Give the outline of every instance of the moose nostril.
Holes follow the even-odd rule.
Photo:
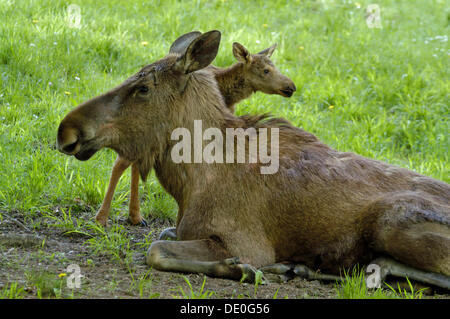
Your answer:
[[[284,89],[280,90],[283,96],[287,97],[291,97],[295,91],[296,90],[295,85],[291,86],[290,84],[288,87],[287,85]]]
[[[78,143],[78,140],[73,143],[67,145],[62,148],[63,151],[67,153],[72,153],[75,149]]]
[[[68,155],[72,155],[73,153],[77,152],[80,145],[80,139],[81,131],[69,123],[65,123],[63,119],[63,121],[58,128],[57,139],[57,147],[59,151]]]
[[[288,91],[289,91],[293,92],[297,90],[296,89],[295,85],[291,85],[293,86],[289,86],[285,89]]]

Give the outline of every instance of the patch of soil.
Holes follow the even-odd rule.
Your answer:
[[[257,286],[230,280],[207,277],[197,274],[185,274],[166,272],[150,269],[145,262],[145,249],[142,245],[146,239],[154,241],[162,230],[173,225],[169,220],[152,219],[146,227],[129,225],[126,218],[115,221],[123,226],[132,245],[127,248],[128,259],[121,260],[99,252],[94,254],[87,244],[89,236],[77,233],[68,234],[56,227],[47,227],[43,217],[36,217],[32,222],[24,220],[19,214],[14,214],[14,218],[6,217],[0,223],[0,290],[14,282],[26,289],[25,298],[36,298],[38,287],[33,282],[33,277],[39,277],[39,273],[45,272],[48,278],[54,278],[54,288],[59,289],[63,298],[182,298],[192,292],[186,280],[190,283],[194,292],[198,294],[202,293],[213,298],[337,298],[336,291],[333,285],[299,278],[295,278],[285,283],[271,283]],[[68,266],[73,264],[78,265],[82,276],[80,288],[68,289],[66,283],[72,278]],[[50,292],[47,297],[59,296]],[[201,288],[205,277],[206,281],[203,291]]]

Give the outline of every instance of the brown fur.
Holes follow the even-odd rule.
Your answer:
[[[233,43],[233,53],[239,62],[227,68],[221,68],[210,65],[208,69],[212,71],[219,86],[220,91],[225,100],[226,106],[233,112],[237,103],[246,98],[258,90],[268,94],[278,94],[289,98],[296,90],[295,84],[278,70],[271,61],[270,57],[275,49],[276,45],[264,50],[257,54],[252,54],[244,47],[238,43]],[[134,171],[139,170],[138,165],[118,156],[112,170],[107,192],[95,219],[102,225],[106,227],[111,204],[115,188],[119,179],[128,166],[132,165]],[[140,213],[138,190],[139,180],[133,173],[131,183],[129,214],[129,218],[132,224],[146,224]],[[175,41],[171,48],[171,52],[181,52],[185,51],[187,45],[201,34],[196,32],[192,32],[182,36]]]
[[[285,120],[250,115],[237,117],[227,110],[213,73],[205,68],[206,58],[196,64],[198,71],[193,72],[191,61],[197,61],[193,52],[211,57],[211,36],[209,32],[190,45],[185,58],[172,54],[146,67],[113,90],[81,105],[68,114],[61,123],[58,132],[58,146],[60,150],[85,161],[103,147],[110,147],[129,161],[139,161],[140,174],[144,180],[152,167],[161,184],[175,199],[179,207],[176,233],[181,242],[167,243],[163,241],[154,242],[149,250],[147,262],[156,268],[175,271],[195,271],[237,279],[236,267],[246,268],[240,264],[236,266],[228,260],[226,264],[212,260],[237,256],[241,263],[249,263],[257,267],[285,261],[305,264],[315,269],[335,273],[341,268],[367,262],[377,255],[387,255],[418,269],[450,276],[450,185],[412,171],[350,153],[337,151],[324,144],[313,135],[290,124]],[[175,142],[169,138],[174,128],[183,127],[192,131],[195,119],[203,121],[203,128],[216,127],[224,130],[228,127],[279,127],[280,161],[279,171],[272,175],[261,175],[258,168],[261,164],[175,164],[170,157],[170,151]],[[142,94],[135,90],[144,84],[149,87],[149,93]],[[201,43],[207,43],[208,47],[201,51]]]
[[[278,94],[289,98],[296,90],[295,84],[287,77],[281,74],[269,58],[275,49],[275,45],[257,54],[250,54],[247,49],[238,43],[233,43],[233,53],[239,62],[227,68],[221,68],[210,65],[208,69],[212,70],[218,83],[221,92],[225,100],[225,104],[233,113],[235,105],[255,92],[259,91],[269,94]]]

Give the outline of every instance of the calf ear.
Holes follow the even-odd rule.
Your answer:
[[[270,47],[258,53],[258,54],[265,55],[270,58],[272,55],[277,46],[277,44],[275,44]]]
[[[233,45],[233,54],[238,61],[244,63],[249,63],[253,60],[252,59],[250,52],[242,45],[240,43],[234,42]]]
[[[175,69],[185,74],[193,72],[201,69],[206,67],[213,61],[217,54],[220,42],[221,37],[221,33],[217,30],[213,30],[205,33],[199,36],[193,40],[187,48],[185,54],[179,58],[174,66]]]
[[[201,35],[202,33],[198,31],[192,31],[181,36],[173,42],[173,43],[170,48],[169,53],[177,53],[181,55],[185,54],[188,47],[192,42],[195,39]]]

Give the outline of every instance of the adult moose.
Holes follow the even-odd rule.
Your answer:
[[[227,110],[212,72],[205,69],[216,56],[220,40],[219,31],[209,31],[191,42],[184,54],[171,54],[145,67],[112,90],[77,107],[62,120],[58,130],[58,150],[86,161],[101,148],[108,147],[130,161],[139,163],[140,174],[144,181],[152,167],[160,182],[178,203],[177,236],[180,241],[154,241],[147,253],[147,263],[155,268],[168,271],[200,272],[213,276],[238,279],[245,273],[251,280],[254,273],[253,265],[257,268],[283,262],[302,264],[325,273],[339,273],[340,269],[350,267],[357,263],[365,264],[380,256],[392,257],[398,261],[386,267],[391,273],[450,289],[450,185],[408,170],[353,154],[336,151],[322,143],[313,135],[291,125],[287,121],[259,116],[235,116]],[[228,164],[186,163],[174,164],[170,151],[175,142],[170,137],[174,129],[182,127],[193,131],[193,120],[201,120],[204,128],[265,128],[279,130],[279,171],[270,175],[259,174],[261,163]]]
[[[277,45],[274,45],[256,54],[252,54],[242,45],[236,42],[233,45],[233,53],[238,62],[227,68],[222,68],[209,65],[208,67],[214,74],[227,107],[230,111],[234,112],[235,105],[255,92],[260,91],[267,94],[277,94],[286,97],[291,97],[296,89],[295,85],[291,79],[281,73],[274,65],[270,59]],[[138,193],[139,187],[139,171],[138,164],[129,162],[127,159],[118,156],[114,164],[106,194],[99,210],[96,215],[96,219],[101,225],[106,226],[115,189],[120,178],[127,168],[132,164],[130,197],[129,210],[129,219],[131,223],[135,225],[140,224],[147,225],[140,213],[140,206]],[[184,54],[189,44],[196,38],[202,34],[197,31],[193,31],[179,37],[170,47],[169,53]]]

